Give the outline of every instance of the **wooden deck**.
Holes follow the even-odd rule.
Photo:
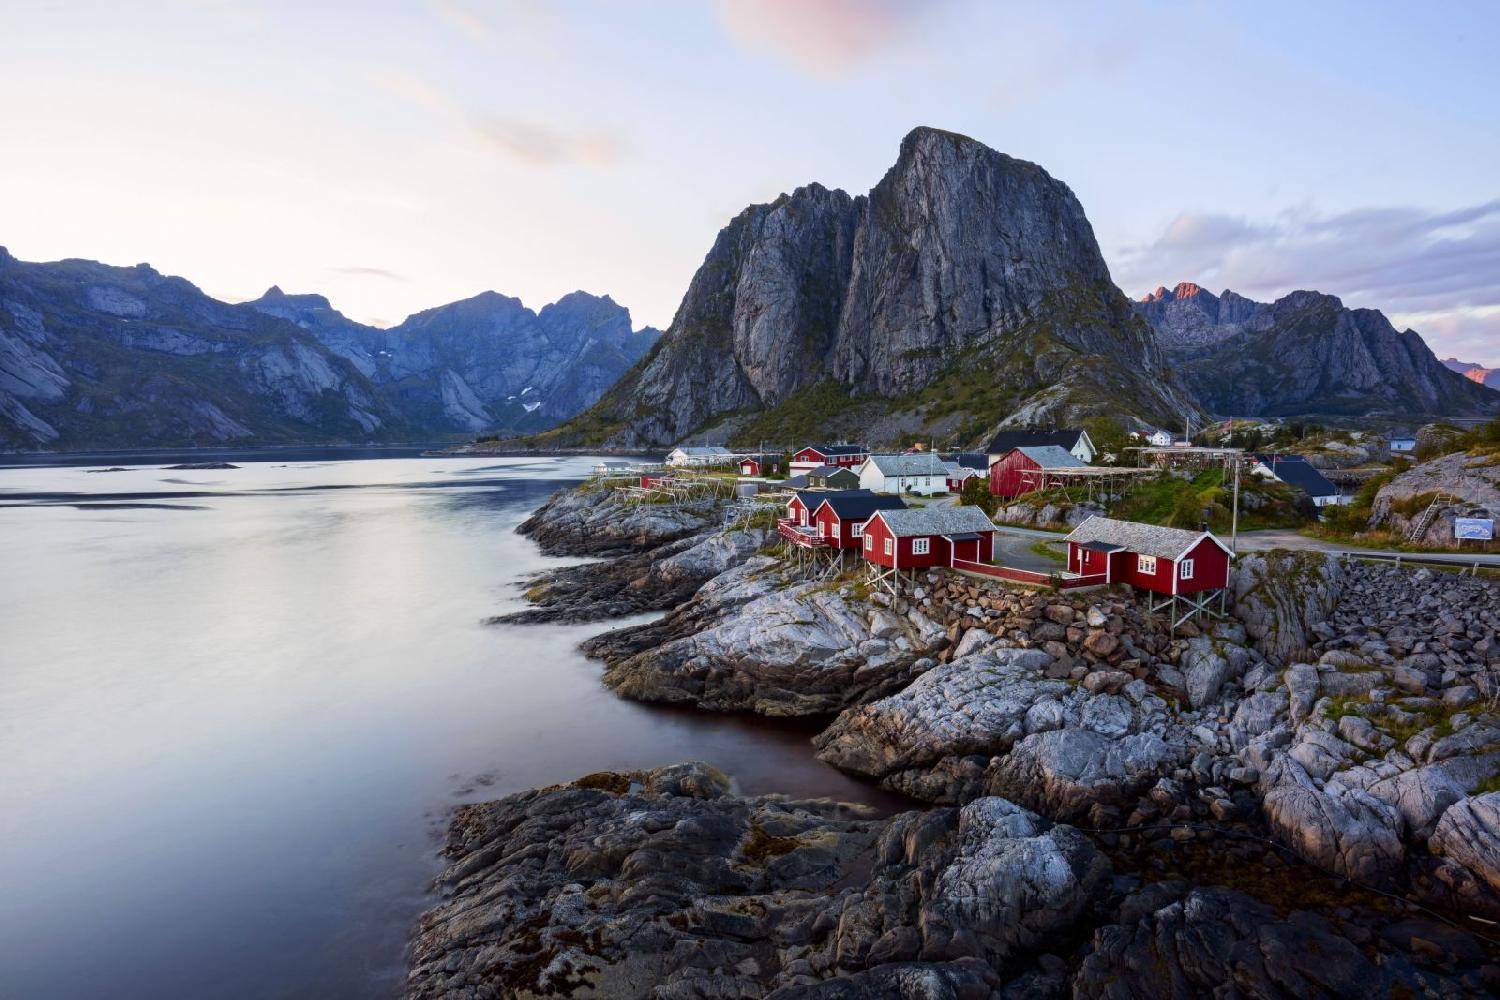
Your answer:
[[[1062,572],[1050,574],[1004,566],[954,559],[951,568],[955,570],[1029,585],[1054,586],[1064,590],[1103,585],[1106,581],[1105,574],[1085,575]]]

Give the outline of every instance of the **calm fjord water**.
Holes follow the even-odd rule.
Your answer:
[[[335,458],[314,453],[272,456],[230,456],[238,470],[167,471],[160,456],[115,472],[87,472],[127,461],[0,468],[0,997],[358,997],[388,995],[400,984],[407,931],[425,905],[446,815],[453,806],[601,770],[702,758],[735,774],[742,788],[888,802],[812,759],[806,728],[643,706],[614,698],[574,644],[606,626],[484,627],[482,617],[519,607],[517,579],[562,561],[543,557],[512,529],[554,489],[583,477],[593,459]]]

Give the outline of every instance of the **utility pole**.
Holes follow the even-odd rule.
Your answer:
[[[1231,550],[1232,555],[1237,554],[1237,524],[1239,500],[1241,456],[1236,455],[1233,460],[1234,468],[1233,497],[1232,505]]]

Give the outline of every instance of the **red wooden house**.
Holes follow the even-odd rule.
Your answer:
[[[829,493],[812,509],[811,524],[819,536],[834,548],[847,549],[861,548],[865,523],[876,511],[903,510],[907,507],[898,496],[876,495],[862,489]]]
[[[787,504],[787,517],[790,522],[798,526],[813,526],[813,513],[824,500],[836,497],[854,496],[870,498],[875,496],[874,492],[864,489],[836,490],[796,490]]]
[[[1232,552],[1210,532],[1163,527],[1096,516],[1089,518],[1066,537],[1068,572],[1087,577],[1100,576],[1103,583],[1123,583],[1158,594],[1178,597],[1226,588]]]
[[[1050,445],[1046,446],[1026,446],[1013,448],[989,466],[990,494],[1005,498],[1012,498],[1039,488],[1037,479],[1027,477],[1025,473],[1054,468],[1069,468],[1082,467],[1086,464],[1062,447]]]
[[[858,445],[846,444],[807,446],[793,454],[789,469],[793,474],[806,473],[824,465],[847,468],[855,468],[864,462],[869,456],[868,450]]]
[[[863,532],[863,556],[870,563],[893,570],[901,570],[952,565],[956,561],[987,563],[992,558],[995,526],[980,508],[970,506],[884,510],[874,513],[866,523]]]

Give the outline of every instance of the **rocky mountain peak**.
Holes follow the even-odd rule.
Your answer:
[[[1151,338],[1111,281],[1090,225],[1072,191],[1036,165],[998,152],[967,136],[924,126],[903,138],[897,160],[867,196],[855,197],[813,182],[737,214],[719,233],[656,351],[581,422],[619,428],[614,444],[663,445],[705,432],[730,415],[774,410],[827,383],[859,398],[903,400],[945,378],[991,384],[982,413],[959,416],[992,424],[1006,418],[1066,420],[1124,397],[1127,408],[1156,420],[1192,405],[1165,369]],[[1111,384],[1103,394],[1080,391],[1082,384]],[[920,415],[902,418],[933,431]]]

